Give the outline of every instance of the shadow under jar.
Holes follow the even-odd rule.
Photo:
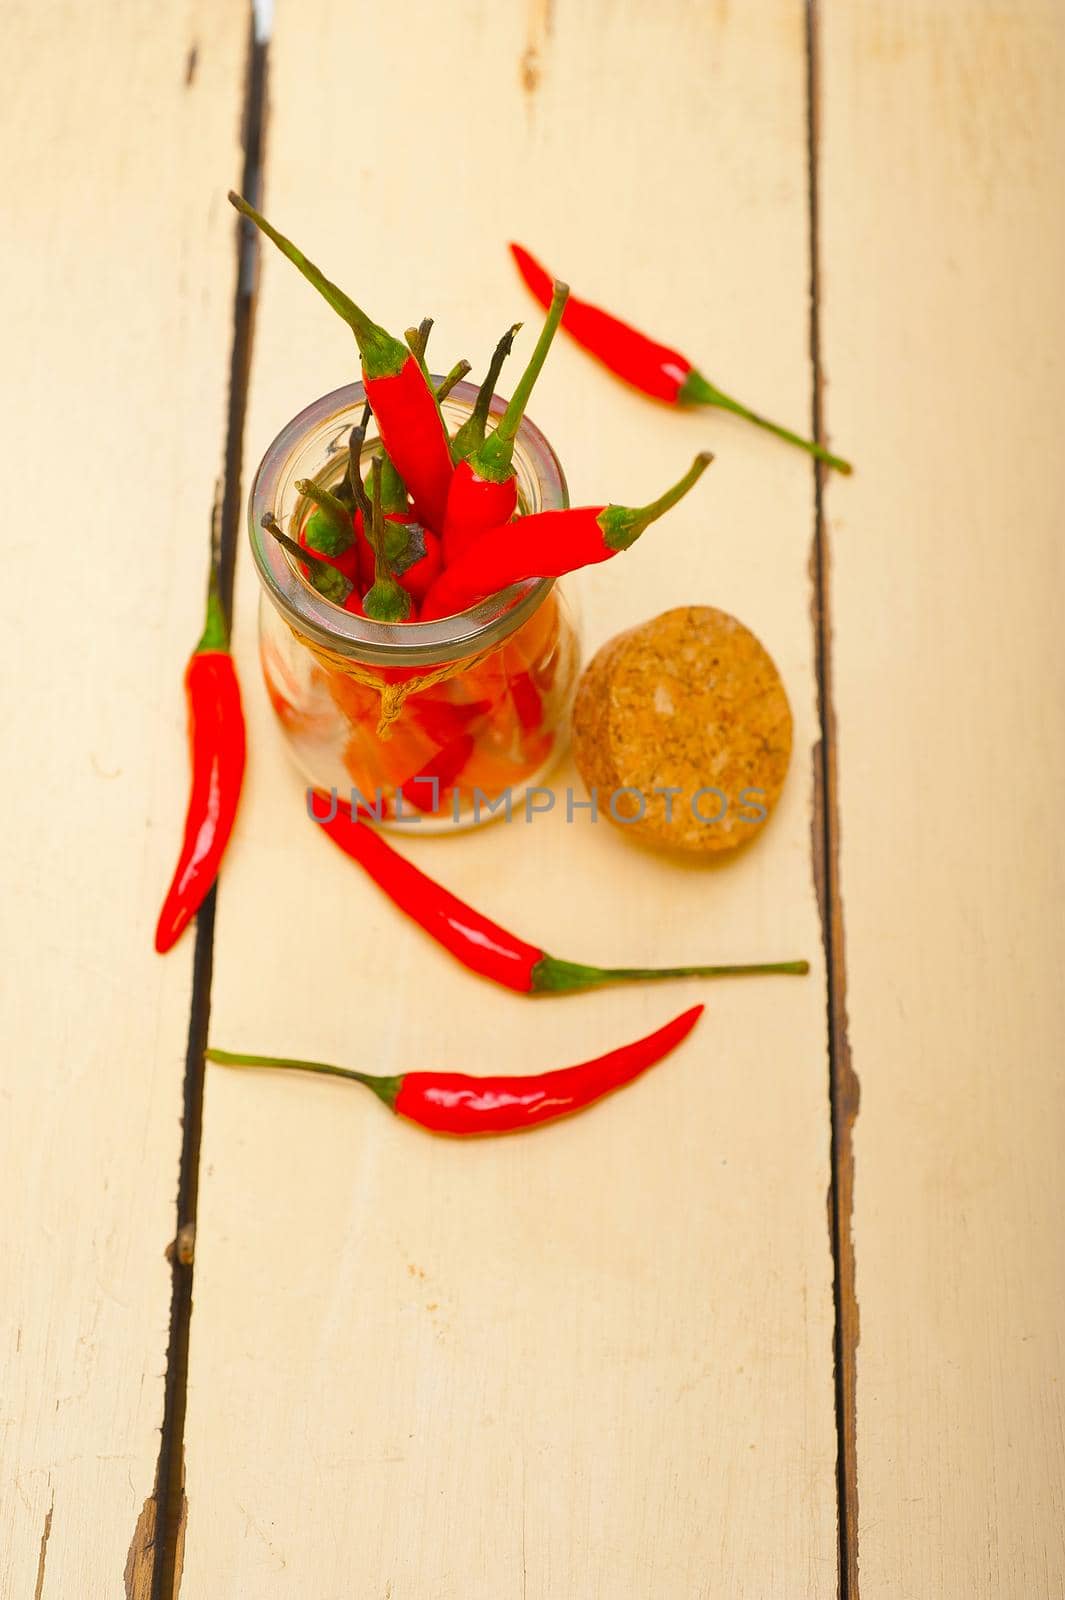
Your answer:
[[[296,479],[309,478],[331,489],[346,475],[349,435],[364,411],[364,386],[354,383],[320,398],[289,422],[267,450],[253,484],[249,506],[250,538],[262,589],[259,624],[261,662],[270,700],[297,764],[313,787],[368,805],[382,822],[439,830],[468,826],[508,812],[546,773],[565,749],[570,708],[579,670],[579,642],[572,606],[553,579],[529,579],[458,615],[423,623],[382,624],[346,611],[321,596],[301,573],[299,565],[262,526],[262,515],[270,512],[294,539],[313,507],[295,490]],[[513,460],[522,514],[566,507],[569,498],[559,462],[543,435],[526,420],[517,433]],[[460,383],[441,407],[450,434],[468,417],[478,390]],[[362,454],[367,467],[378,440],[369,429]]]

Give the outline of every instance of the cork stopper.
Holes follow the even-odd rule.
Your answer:
[[[587,788],[597,790],[599,813],[644,842],[700,853],[721,853],[746,844],[760,832],[781,793],[791,754],[792,720],[788,699],[775,665],[755,635],[734,617],[711,607],[695,606],[671,610],[607,642],[586,668],[578,688],[573,717],[573,754]]]

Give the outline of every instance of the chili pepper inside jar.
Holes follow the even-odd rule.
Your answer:
[[[385,823],[439,830],[476,823],[512,811],[528,788],[540,782],[566,746],[569,712],[581,664],[573,604],[553,579],[530,579],[461,613],[427,622],[385,624],[357,614],[317,591],[291,550],[263,528],[264,517],[296,541],[315,507],[296,486],[307,480],[324,490],[342,487],[348,470],[350,433],[363,418],[364,392],[361,382],[336,390],[308,406],[283,429],[264,455],[252,489],[249,514],[252,549],[263,588],[260,609],[260,656],[269,698],[297,763],[311,785],[349,798],[353,791]],[[527,420],[517,432],[513,459],[522,514],[565,508],[569,501],[561,467],[548,442]],[[450,434],[470,415],[477,388],[460,382],[441,406]],[[372,419],[361,448],[364,473],[379,447]]]

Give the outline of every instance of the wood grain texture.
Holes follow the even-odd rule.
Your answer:
[[[863,1097],[855,1134],[855,1241],[861,1328],[857,1397],[861,1599],[1059,1596],[1065,1588],[1065,1452],[1062,1439],[1065,1302],[1063,1216],[1065,876],[1058,815],[1065,784],[1065,662],[1059,622],[1065,565],[1060,400],[1065,373],[1065,210],[1065,23],[1060,6],[1027,0],[980,8],[949,0],[821,1],[822,337],[829,416],[845,424],[859,469],[852,483],[828,485],[850,1039]]]
[[[697,493],[637,549],[580,583],[590,651],[620,627],[693,599],[735,612],[766,642],[792,695],[797,756],[778,811],[756,850],[717,871],[666,864],[603,827],[552,817],[406,846],[425,867],[513,926],[578,960],[810,956],[812,978],[622,991],[537,1003],[504,994],[458,969],[399,917],[311,825],[260,688],[250,684],[250,784],[219,905],[211,1031],[215,1045],[297,1053],[388,1069],[436,1063],[519,1070],[580,1059],[655,1025],[700,996],[710,1003],[701,1032],[669,1063],[586,1118],[518,1140],[465,1147],[420,1136],[344,1085],[210,1070],[207,1084],[186,1443],[189,1513],[183,1596],[389,1595],[394,1600],[582,1597],[835,1595],[836,1565],[825,991],[809,847],[816,711],[807,567],[812,521],[811,471],[802,457],[727,420],[665,412],[617,385],[571,346],[558,346],[531,409],[562,453],[575,499],[644,500],[709,443],[720,457]],[[478,369],[515,313],[537,321],[505,254],[508,237],[523,238],[586,294],[603,296],[692,349],[721,384],[801,425],[809,402],[804,64],[801,6],[554,4],[373,7],[305,0],[280,7],[272,50],[266,204],[270,215],[393,327],[433,312],[436,360],[468,353]],[[263,260],[247,468],[291,413],[354,372],[351,339],[283,261]],[[248,680],[255,669],[256,580],[244,559],[238,594],[239,653]]]
[[[0,299],[6,311],[0,414],[12,500],[4,531],[8,571],[0,598],[4,663],[4,826],[0,839],[4,1061],[0,1134],[5,1239],[0,1270],[0,1593],[13,1599],[122,1594],[128,1553],[154,1485],[172,1280],[164,1254],[173,1225],[193,941],[162,962],[151,949],[154,921],[180,836],[187,780],[181,669],[201,626],[209,512],[223,441],[235,253],[224,190],[239,167],[238,135],[246,29],[244,6],[203,1],[145,9],[129,2],[87,7],[53,1],[4,8],[5,90],[0,110]]]

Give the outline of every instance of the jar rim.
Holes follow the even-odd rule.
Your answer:
[[[268,598],[296,631],[322,647],[359,661],[397,665],[421,665],[459,660],[493,646],[518,628],[541,604],[554,587],[555,578],[532,578],[513,586],[460,613],[426,622],[386,624],[345,611],[323,597],[303,578],[282,546],[261,527],[264,513],[277,513],[279,503],[296,474],[293,463],[312,435],[348,425],[344,416],[361,410],[365,397],[364,385],[360,382],[337,388],[307,405],[284,426],[264,453],[249,495],[249,530],[254,560]],[[524,418],[515,437],[515,459],[535,480],[542,497],[553,510],[568,506],[568,493],[560,462],[546,438],[532,422]],[[443,403],[445,409],[471,411],[479,390],[474,384],[458,383]],[[506,405],[497,395],[491,403],[490,414],[498,417]],[[435,389],[443,377],[429,375]]]

